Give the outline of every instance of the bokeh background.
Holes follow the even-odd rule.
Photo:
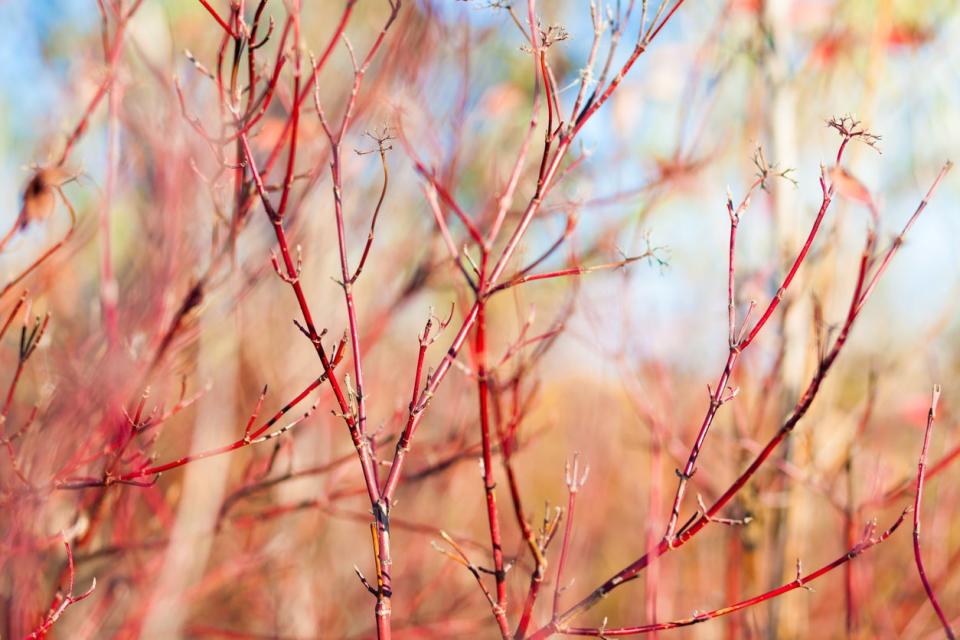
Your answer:
[[[739,312],[772,296],[820,205],[820,165],[831,166],[840,139],[826,121],[849,112],[881,138],[877,150],[852,143],[843,164],[879,202],[883,246],[909,217],[946,159],[960,159],[960,10],[950,0],[688,0],[581,136],[583,161],[550,196],[514,261],[518,268],[544,251],[574,218],[575,232],[544,268],[609,262],[656,247],[655,257],[618,270],[520,286],[491,305],[491,353],[504,353],[519,337],[564,328],[523,384],[533,395],[514,459],[527,511],[538,525],[545,506],[565,504],[564,465],[575,454],[592,469],[578,506],[563,599],[569,605],[640,553],[665,527],[680,458],[685,458],[726,355],[727,188],[738,201],[754,178],[756,147],[796,182],[772,180],[742,218],[737,259]],[[293,325],[295,301],[269,265],[273,234],[259,206],[227,257],[217,257],[229,214],[230,185],[217,183],[212,155],[182,114],[173,78],[181,85],[188,111],[208,124],[217,121],[216,88],[183,52],[213,70],[221,32],[198,2],[146,0],[129,23],[117,75],[116,154],[111,161],[106,105],[97,108],[66,169],[78,178],[63,188],[78,211],[78,228],[61,251],[0,301],[4,316],[22,288],[52,323],[13,398],[9,426],[41,407],[35,434],[17,452],[40,488],[78,451],[97,451],[112,402],[128,407],[149,387],[148,407],[174,407],[183,385],[192,403],[163,424],[149,450],[160,462],[234,441],[267,384],[264,416],[277,409],[320,372],[309,345]],[[96,594],[68,609],[50,635],[63,638],[282,637],[369,637],[373,602],[354,577],[353,564],[372,574],[368,509],[350,440],[325,389],[316,412],[282,440],[175,468],[152,486],[17,494],[8,459],[3,462],[1,609],[5,638],[27,634],[47,610],[64,560],[57,531],[97,524],[76,550],[78,586],[98,578]],[[732,506],[730,517],[752,516],[748,527],[713,526],[579,619],[582,623],[639,624],[711,610],[793,580],[796,563],[818,568],[849,548],[849,530],[876,518],[882,529],[912,500],[910,491],[883,499],[915,472],[932,383],[944,385],[930,459],[940,461],[960,443],[956,425],[960,219],[955,211],[960,175],[949,174],[888,271],[819,397],[786,446]],[[368,132],[391,132],[390,184],[369,263],[357,285],[372,423],[395,437],[406,413],[419,333],[431,308],[443,317],[454,303],[454,321],[428,353],[431,367],[439,361],[469,299],[439,240],[411,155],[437,168],[466,210],[480,216],[498,196],[529,120],[533,71],[520,32],[497,3],[409,1],[370,73],[347,138],[345,207],[352,256],[358,255],[381,184],[380,162]],[[489,563],[483,488],[478,472],[476,391],[467,354],[442,386],[419,431],[395,513],[395,625],[409,637],[497,637],[487,604],[470,573],[430,547],[442,528],[463,542],[478,564]],[[833,332],[845,313],[870,217],[862,204],[838,197],[787,301],[733,378],[741,393],[718,414],[683,513],[724,488],[779,426],[816,367],[818,331]],[[0,230],[15,224],[33,168],[55,159],[106,72],[96,1],[7,2],[0,4]],[[941,632],[914,570],[909,525],[889,540],[804,590],[707,624],[660,634],[689,638],[938,637]],[[298,168],[308,175],[296,186],[289,235],[303,250],[304,285],[318,321],[334,337],[345,331],[325,139],[311,104],[305,111]],[[923,550],[947,616],[960,617],[960,467],[947,467],[928,483]],[[593,39],[589,2],[541,2],[542,24],[562,25],[569,36],[548,51],[568,109]],[[66,231],[66,213],[59,204],[52,218],[26,226],[0,254],[0,274],[16,274]],[[107,348],[100,303],[105,205],[120,309],[120,349]],[[512,607],[525,596],[530,568],[501,477],[499,496],[508,556],[522,556],[509,578]],[[318,52],[341,14],[340,2],[303,5],[303,47]],[[320,99],[334,111],[343,104],[351,79],[349,56],[338,47],[320,81]],[[361,2],[347,32],[359,52],[368,47],[385,15],[386,3]],[[202,279],[206,291],[158,363],[150,360],[185,295]],[[255,152],[268,151],[285,119],[286,88],[257,129]],[[321,470],[276,483],[221,507],[246,482]],[[16,367],[17,334],[1,344],[4,377]],[[554,584],[549,573],[536,621],[546,624]],[[622,62],[639,25],[635,15],[616,59]],[[525,173],[517,202],[530,197],[535,179]],[[284,4],[275,0],[266,11],[282,21]],[[105,198],[112,161],[117,179]]]

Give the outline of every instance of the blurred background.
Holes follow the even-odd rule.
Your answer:
[[[17,313],[0,346],[2,385],[17,372],[3,411],[6,453],[0,469],[0,617],[4,637],[23,637],[42,621],[65,572],[62,530],[73,545],[78,594],[96,577],[96,592],[65,611],[48,635],[66,638],[370,638],[373,601],[353,572],[374,575],[366,495],[352,444],[326,384],[310,396],[318,409],[282,438],[173,468],[151,484],[66,489],[57,485],[210,450],[238,439],[266,384],[260,419],[272,415],[322,372],[310,345],[293,324],[297,301],[269,263],[276,239],[259,202],[237,223],[231,172],[197,129],[217,137],[223,117],[214,81],[222,31],[198,1],[144,0],[129,20],[113,66],[97,1],[5,2],[0,5],[0,232],[17,229],[0,254],[2,320]],[[880,138],[876,149],[852,141],[841,163],[879,205],[879,245],[885,249],[916,208],[946,160],[960,160],[960,10],[950,0],[687,0],[580,135],[572,163],[529,228],[508,275],[567,238],[537,270],[615,262],[653,249],[653,256],[622,268],[523,284],[494,299],[489,310],[490,353],[500,380],[516,379],[523,410],[511,461],[532,527],[567,501],[563,465],[576,454],[591,470],[577,509],[561,600],[570,606],[662,537],[677,481],[727,354],[727,190],[738,203],[756,177],[756,150],[792,180],[770,179],[741,218],[737,251],[737,313],[741,322],[752,299],[763,309],[798,251],[819,208],[821,166],[832,167],[841,139],[826,122],[849,113]],[[713,525],[576,620],[584,626],[622,626],[684,618],[764,592],[794,579],[798,558],[809,571],[842,556],[873,518],[883,530],[907,507],[933,383],[944,385],[930,463],[944,462],[926,486],[923,536],[927,569],[951,620],[960,615],[960,466],[949,466],[960,444],[956,423],[960,219],[954,214],[960,175],[951,173],[906,238],[810,410],[790,438],[726,511],[729,518],[751,518],[747,526]],[[350,261],[358,261],[384,180],[376,136],[387,133],[389,183],[368,262],[355,285],[371,428],[389,462],[409,402],[420,331],[430,313],[454,319],[428,351],[427,367],[437,367],[472,300],[437,231],[413,158],[433,169],[469,214],[486,221],[504,186],[529,123],[534,83],[530,52],[505,3],[408,1],[365,77],[344,146],[344,205]],[[431,547],[445,530],[481,565],[490,565],[472,355],[465,350],[437,393],[416,435],[393,514],[394,628],[399,637],[498,637],[488,604],[470,572]],[[735,479],[793,409],[846,313],[871,219],[861,200],[838,196],[784,303],[733,374],[739,395],[719,411],[681,511],[681,522]],[[812,585],[729,616],[659,635],[692,638],[943,637],[913,565],[909,523],[892,537]],[[302,250],[302,283],[325,342],[333,345],[346,330],[326,138],[310,98],[304,104],[287,236]],[[594,37],[590,2],[541,2],[539,20],[565,32],[547,51],[565,113],[573,104]],[[73,231],[64,201],[20,226],[37,167],[53,167],[112,68],[114,81],[55,177],[78,216]],[[515,625],[533,566],[513,513],[504,468],[496,469],[505,554],[518,560],[508,575],[508,614]],[[304,61],[325,48],[343,10],[340,2],[303,3],[301,34]],[[341,114],[353,80],[349,51],[338,45],[316,84],[323,109]],[[265,159],[280,136],[292,102],[290,67],[251,139],[254,154]],[[371,46],[390,10],[386,2],[359,2],[345,32],[359,56]],[[535,186],[545,116],[543,112],[506,226],[512,228]],[[18,341],[23,314],[51,318],[21,377]],[[549,622],[559,541],[554,541],[533,630]],[[128,446],[120,433],[141,399],[157,426]],[[268,74],[276,57],[285,3],[265,4],[277,27],[257,55]],[[626,60],[640,27],[639,7],[624,27],[612,68]],[[18,276],[67,233],[63,246],[20,281]],[[626,0],[598,3],[597,15],[622,16]],[[450,218],[457,245],[468,241],[465,229]],[[526,2],[514,12],[526,23]]]

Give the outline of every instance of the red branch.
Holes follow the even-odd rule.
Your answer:
[[[562,633],[568,635],[607,637],[637,635],[695,625],[736,612],[772,599],[794,590],[802,588],[833,570],[849,562],[870,548],[885,541],[902,523],[906,514],[905,510],[894,523],[877,537],[872,536],[873,524],[869,525],[863,540],[843,555],[813,572],[806,575],[801,575],[799,560],[796,579],[777,588],[756,596],[716,610],[698,614],[686,619],[632,627],[610,628],[581,628],[575,627],[558,629]]]
[[[949,640],[955,640],[956,637],[927,577],[922,558],[920,539],[921,527],[921,507],[926,465],[930,438],[932,432],[936,410],[941,390],[939,385],[934,385],[924,436],[922,448],[918,463],[918,471],[916,485],[916,491],[913,510],[913,547],[915,560],[919,576],[929,600],[935,611]]]

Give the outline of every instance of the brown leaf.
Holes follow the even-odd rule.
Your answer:
[[[830,178],[837,191],[843,196],[847,198],[868,206],[873,208],[873,200],[869,191],[861,182],[842,167],[837,166],[830,170]]]
[[[55,169],[41,168],[32,177],[25,188],[23,198],[23,206],[20,213],[19,224],[21,229],[25,228],[29,223],[47,218],[53,213],[55,202],[55,187],[59,184],[60,174]]]

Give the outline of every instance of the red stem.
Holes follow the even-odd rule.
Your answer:
[[[850,330],[873,289],[866,289],[868,267],[875,242],[871,232],[861,259],[855,288],[845,322],[830,351],[822,360],[807,388],[790,415],[777,432],[746,469],[713,504],[709,509],[674,538],[670,539],[665,538],[654,548],[607,580],[574,606],[568,609],[530,637],[539,640],[548,637],[565,626],[566,622],[578,614],[594,606],[612,590],[624,583],[633,579],[654,560],[685,543],[705,527],[711,520],[746,484],[780,444],[793,430],[810,408],[825,378],[847,340]],[[916,211],[886,253],[883,264],[887,264],[901,244],[905,234],[917,217]],[[917,212],[921,211],[932,194],[931,190],[918,207]],[[938,176],[934,184],[936,186],[949,166],[949,162]],[[825,197],[830,193],[824,188]]]
[[[241,134],[240,139],[244,150],[245,160],[248,164],[263,205],[274,230],[289,283],[293,290],[302,314],[309,338],[313,344],[337,402],[342,416],[347,425],[360,460],[368,496],[372,505],[377,505],[380,499],[380,491],[375,479],[374,462],[367,442],[365,442],[358,428],[348,400],[334,372],[315,325],[305,297],[297,269],[290,254],[289,247],[281,217],[275,212],[267,196],[260,173],[257,168],[246,134]]]
[[[543,572],[539,567],[531,576],[530,586],[526,597],[517,629],[514,635],[514,640],[522,640],[525,636],[527,630],[532,620],[533,609],[540,591],[543,581]]]
[[[733,613],[775,598],[789,592],[803,587],[855,558],[868,549],[885,541],[898,528],[905,518],[905,511],[889,528],[876,538],[868,538],[828,564],[805,576],[799,576],[793,581],[764,593],[728,606],[681,620],[630,627],[614,628],[562,628],[562,632],[567,635],[607,637],[637,635],[690,626],[701,623]],[[532,638],[541,637],[535,634]]]
[[[919,576],[929,600],[949,640],[955,640],[956,636],[952,630],[949,622],[938,600],[926,573],[922,558],[920,538],[921,528],[921,507],[929,443],[933,427],[940,390],[940,386],[935,384],[930,408],[928,414],[921,453],[919,457],[915,499],[913,509],[913,547],[915,561]]]
[[[74,489],[106,485],[115,482],[128,482],[149,477],[190,463],[202,459],[219,455],[242,448],[251,444],[323,383],[326,378],[326,373],[312,382],[291,400],[255,430],[245,435],[245,437],[227,445],[176,459],[162,464],[150,466],[107,479],[64,480],[56,483],[55,487],[59,489]]]
[[[104,327],[107,339],[108,350],[113,351],[119,342],[118,311],[118,285],[113,273],[112,256],[111,211],[115,195],[117,166],[119,150],[118,112],[120,108],[121,92],[117,89],[121,86],[115,82],[110,85],[108,105],[106,175],[104,195],[99,214],[100,248],[101,253],[100,276],[100,301]],[[124,23],[117,24],[114,43],[109,60],[109,73],[112,78],[116,76],[123,41]]]
[[[552,614],[555,619],[559,611],[560,597],[563,590],[563,586],[562,582],[564,569],[568,555],[570,541],[572,536],[576,498],[578,491],[577,480],[575,477],[569,486],[567,512],[557,570],[556,583],[554,589],[552,609]]]
[[[489,408],[489,383],[486,365],[486,335],[485,302],[483,298],[478,296],[478,309],[475,330],[475,342],[474,346],[476,361],[483,471],[483,479],[496,585],[496,607],[494,611],[503,638],[509,638],[509,629],[506,618],[506,580],[502,543],[495,491],[495,481],[493,475],[492,444]],[[483,290],[485,273],[487,266],[487,254],[484,250],[481,261],[479,289]]]
[[[779,305],[786,291],[811,247],[826,212],[831,202],[831,189],[824,192],[821,205],[813,224],[804,244],[774,297],[773,297],[762,315],[744,339],[739,343],[738,348],[742,351],[751,343]]]
[[[233,30],[209,3],[207,0],[199,0],[200,4],[205,8],[216,21],[224,30],[228,36],[235,39],[238,37]]]
[[[347,0],[343,13],[323,53],[315,64],[309,78],[304,84],[291,107],[293,111],[301,108],[303,103],[311,93],[315,81],[331,55],[334,48],[341,38],[345,30],[357,0]],[[268,175],[279,156],[291,128],[291,120],[287,119],[274,147],[263,167],[262,174]]]
[[[577,133],[587,121],[607,100],[645,49],[645,46],[638,45],[607,88],[595,102],[581,114],[575,127],[560,143],[544,175],[544,180],[526,206],[513,233],[507,242],[487,281],[488,288],[494,286],[506,268],[528,227],[549,190],[553,179],[565,155]],[[416,411],[411,413],[400,440],[383,491],[384,501],[389,504],[396,490],[405,460],[410,441],[422,417],[425,406],[446,375],[476,320],[479,303],[475,303],[466,316],[446,355],[428,381],[420,397]],[[679,0],[654,33],[658,32],[685,0]],[[534,54],[537,46],[534,40]]]

